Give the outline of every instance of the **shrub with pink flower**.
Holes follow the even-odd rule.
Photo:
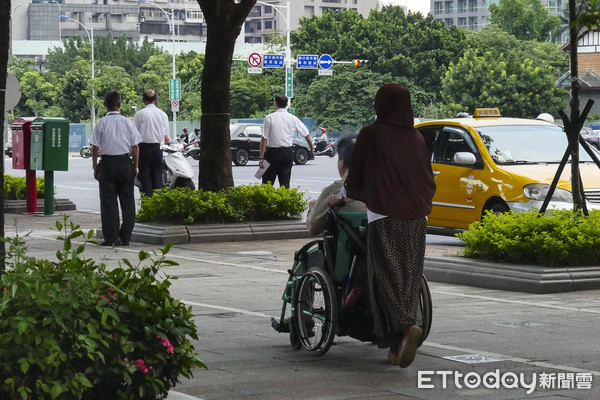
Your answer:
[[[164,338],[159,335],[155,336],[161,341],[161,345],[166,348],[166,352],[170,354],[173,354],[174,352],[174,347],[171,343],[167,338]]]

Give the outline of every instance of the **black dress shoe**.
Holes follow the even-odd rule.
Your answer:
[[[120,240],[116,242],[116,246],[129,246],[129,241],[126,241]]]

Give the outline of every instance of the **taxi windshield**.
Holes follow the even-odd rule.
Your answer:
[[[567,148],[567,140],[566,135],[560,127],[523,125],[508,125],[502,126],[479,127],[478,132],[490,155],[494,162],[499,165],[533,163],[559,163],[564,155]],[[580,162],[592,162],[591,156],[580,146]]]

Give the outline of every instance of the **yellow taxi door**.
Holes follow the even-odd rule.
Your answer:
[[[436,191],[433,201],[433,208],[428,221],[429,226],[465,228],[471,223],[480,219],[481,205],[477,204],[482,200],[478,197],[479,189],[479,176],[482,169],[482,162],[476,147],[469,133],[461,127],[445,126],[437,136],[434,146],[432,158],[432,168],[436,185]],[[458,164],[459,160],[455,157],[456,153],[470,153],[474,156],[463,157],[462,164]],[[472,158],[473,162],[466,162],[463,160]]]

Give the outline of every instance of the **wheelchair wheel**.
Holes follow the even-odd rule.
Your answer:
[[[299,338],[299,333],[296,320],[295,318],[290,318],[288,324],[289,322],[289,326],[290,342],[291,346],[296,350],[300,349],[302,346],[302,344]]]
[[[423,274],[421,282],[420,295],[419,309],[417,315],[417,323],[420,327],[422,331],[421,339],[418,344],[419,348],[427,338],[429,334],[431,326],[432,320],[432,303],[430,291],[427,280]]]
[[[299,283],[297,292],[294,300],[296,321],[296,326],[298,329],[298,337],[303,347],[310,351],[314,352],[318,355],[323,355],[328,351],[334,339],[337,326],[337,299],[333,283],[328,275],[322,270],[318,268],[311,268],[302,278]]]

